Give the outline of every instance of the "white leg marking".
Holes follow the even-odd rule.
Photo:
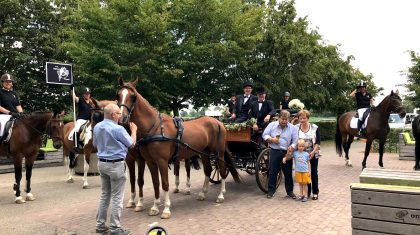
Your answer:
[[[205,200],[207,192],[208,192],[209,178],[210,177],[206,176],[204,182],[202,190],[198,195],[198,198],[197,199],[201,201],[204,200]]]
[[[143,198],[139,198],[139,199],[135,208],[135,212],[143,211],[144,209],[144,200]]]
[[[175,190],[174,188],[173,193],[178,193],[179,191],[179,185],[180,181],[179,180],[179,176],[175,176]]]
[[[149,215],[152,216],[158,215],[159,214],[159,210],[158,206],[160,203],[160,199],[156,199],[155,198],[154,203],[152,207],[149,211]]]
[[[84,181],[83,185],[83,189],[84,189],[88,188],[89,184],[88,186],[87,178],[87,174],[89,170],[89,165],[86,160],[86,156],[84,154],[84,170],[83,183]]]
[[[171,217],[171,215],[170,208],[171,204],[169,196],[169,192],[168,191],[164,191],[165,198],[164,207],[163,214],[162,212],[161,218],[163,219],[167,219]]]
[[[137,193],[133,192],[130,194],[130,198],[126,205],[126,208],[131,208],[135,207],[135,201],[134,203],[136,194]]]
[[[226,192],[225,185],[225,179],[222,179],[221,182],[221,190],[216,201],[217,203],[221,203],[224,202],[224,193]]]
[[[190,177],[187,177],[186,187],[185,192],[186,195],[190,195],[191,193],[191,182]]]
[[[28,201],[34,201],[35,199],[34,195],[31,193],[27,193],[25,200]]]

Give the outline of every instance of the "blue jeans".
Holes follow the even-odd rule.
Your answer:
[[[99,206],[96,218],[97,223],[96,226],[98,228],[104,228],[106,220],[108,207],[111,201],[111,208],[110,229],[114,230],[122,227],[121,226],[120,219],[123,206],[124,190],[127,177],[126,172],[125,161],[115,162],[104,162],[98,161],[98,169],[100,174],[102,191],[100,199]]]
[[[268,192],[269,194],[273,194],[276,192],[277,178],[278,175],[282,170],[284,175],[285,181],[285,188],[287,193],[289,193],[293,192],[293,186],[294,186],[292,174],[292,170],[293,162],[292,160],[288,161],[286,161],[286,165],[282,163],[282,160],[285,155],[287,151],[285,150],[279,150],[272,149],[270,150],[269,167],[269,173]]]

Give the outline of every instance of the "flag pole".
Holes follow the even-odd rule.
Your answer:
[[[74,129],[76,126],[76,115],[75,98],[75,89],[73,85],[72,90],[72,95],[73,111],[73,115],[74,125]],[[73,136],[74,142],[74,147],[77,147],[77,141],[78,143],[76,131],[75,129],[74,138]]]

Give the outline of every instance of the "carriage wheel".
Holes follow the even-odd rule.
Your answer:
[[[209,181],[214,184],[220,184],[222,179],[217,161],[213,160],[211,162],[212,170],[211,172]],[[229,173],[229,171],[227,167],[226,168],[226,175],[230,174]]]
[[[258,187],[265,193],[269,192],[268,191],[268,184],[269,164],[269,159],[270,149],[266,147],[260,154],[257,159],[256,166],[256,179]],[[282,180],[282,174],[280,171],[277,177],[277,183],[276,188],[278,188]]]

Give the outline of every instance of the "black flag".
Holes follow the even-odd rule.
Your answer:
[[[70,64],[64,64],[48,62],[46,64],[46,82],[50,84],[73,85],[73,80],[72,65]]]

